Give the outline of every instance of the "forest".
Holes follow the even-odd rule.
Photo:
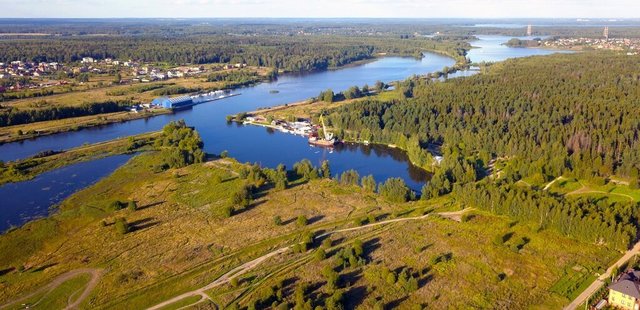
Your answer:
[[[203,18],[199,19],[59,19],[52,20],[34,19],[5,19],[0,22],[3,33],[19,34],[44,33],[59,37],[74,37],[99,35],[120,36],[143,36],[150,35],[166,37],[175,37],[197,35],[224,35],[231,34],[237,36],[272,35],[290,36],[300,34],[355,36],[368,36],[372,34],[397,37],[410,37],[438,33],[447,36],[502,35],[517,37],[526,34],[526,25],[530,23],[536,25],[533,29],[534,35],[545,36],[578,37],[601,37],[603,29],[601,21],[597,20],[577,22],[573,20],[543,19],[425,19],[418,21],[411,19],[385,19],[381,20],[339,19],[316,20],[312,19],[211,19]],[[639,22],[632,20],[606,21],[611,28],[611,36],[616,37],[640,37],[640,30],[635,26]],[[493,25],[503,23],[521,25],[521,27],[500,28]]]
[[[10,39],[0,40],[0,63],[16,60],[43,62],[76,62],[85,57],[92,57],[96,59],[114,58],[114,59],[177,64],[242,63],[253,66],[269,67],[294,72],[324,70],[371,58],[380,53],[405,56],[422,57],[422,52],[428,50],[438,51],[454,57],[460,62],[464,62],[466,52],[471,46],[461,38],[449,40],[421,38],[377,37],[311,36],[231,36],[227,35],[213,36],[209,35],[178,37],[161,37],[144,35],[135,37],[125,36],[86,37],[47,37],[32,39]]]
[[[39,109],[22,110],[10,107],[8,108],[0,109],[0,127],[32,123],[36,122],[92,115],[123,111],[133,104],[131,101],[124,100],[122,101],[110,101],[86,103],[80,106],[50,107]]]
[[[585,53],[509,60],[492,66],[483,74],[444,82],[419,78],[408,79],[396,85],[402,99],[382,100],[369,98],[329,110],[327,118],[340,135],[351,140],[368,140],[376,143],[393,144],[406,150],[412,161],[423,168],[434,163],[426,149],[439,149],[445,158],[423,190],[423,198],[431,198],[452,192],[461,185],[472,184],[488,176],[496,159],[507,160],[508,164],[500,171],[504,186],[484,186],[465,188],[464,194],[472,204],[482,208],[498,208],[497,212],[522,219],[545,218],[539,225],[553,227],[567,234],[596,243],[601,238],[613,247],[623,250],[636,235],[638,204],[602,206],[594,201],[569,201],[535,192],[517,191],[511,188],[518,181],[534,175],[545,183],[561,175],[570,176],[602,184],[613,175],[629,178],[636,185],[640,167],[640,105],[640,63],[626,56],[609,53]],[[558,218],[546,219],[551,213]],[[591,231],[593,227],[606,228]]]

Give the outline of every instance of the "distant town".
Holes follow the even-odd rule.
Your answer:
[[[630,55],[637,55],[640,50],[640,39],[634,38],[633,39],[629,38],[556,38],[558,39],[545,40],[540,43],[543,46],[551,48],[570,49],[590,49],[601,50],[626,51]]]
[[[161,68],[150,63],[129,60],[124,61],[107,58],[99,60],[91,57],[83,57],[79,62],[71,63],[23,61],[17,60],[6,63],[0,63],[0,93],[8,91],[17,91],[27,89],[39,89],[68,84],[68,78],[75,78],[78,82],[83,83],[88,81],[88,74],[116,76],[115,84],[124,84],[140,82],[142,83],[201,75],[217,71],[247,67],[246,64],[239,63],[235,64],[204,65],[188,65],[169,68]],[[127,78],[121,76],[126,74]]]

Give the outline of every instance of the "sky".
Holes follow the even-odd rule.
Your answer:
[[[549,18],[640,18],[640,0],[0,0],[0,18],[117,18],[172,17],[176,18],[203,17],[294,17],[302,18],[331,17],[381,18],[446,18],[450,17],[475,18],[524,18],[528,17]]]

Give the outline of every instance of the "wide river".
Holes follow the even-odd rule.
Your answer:
[[[402,177],[412,189],[419,190],[429,177],[427,173],[411,165],[402,151],[379,146],[346,145],[338,147],[334,151],[309,146],[304,137],[269,131],[262,127],[227,124],[225,117],[230,114],[305,100],[329,88],[337,92],[355,85],[373,84],[378,80],[388,82],[404,79],[412,75],[433,72],[455,63],[453,59],[433,53],[426,53],[422,61],[411,58],[392,57],[382,58],[366,64],[337,70],[299,75],[285,75],[273,82],[235,90],[240,96],[194,106],[192,109],[142,120],[138,120],[38,138],[38,139],[0,145],[0,160],[9,161],[28,157],[45,150],[60,150],[79,146],[85,143],[94,143],[161,129],[167,123],[173,120],[184,119],[189,126],[195,126],[203,139],[206,151],[214,154],[228,149],[230,155],[242,162],[258,162],[264,166],[273,167],[281,163],[291,167],[294,162],[306,158],[317,164],[326,159],[330,161],[332,173],[337,174],[350,169],[358,171],[361,176],[372,174],[379,183],[390,177]],[[76,191],[92,184],[126,162],[126,157],[121,156],[111,160],[105,159],[77,164],[43,174],[33,180],[0,186],[0,232],[13,225],[20,225],[35,217],[46,216],[50,207],[54,206]],[[499,61],[509,58],[548,54],[554,51],[539,49],[518,49],[501,46],[511,37],[491,36],[479,36],[480,40],[471,43],[477,47],[468,54],[473,62]]]

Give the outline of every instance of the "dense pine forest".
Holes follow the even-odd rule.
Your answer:
[[[541,227],[553,227],[569,235],[595,242],[603,241],[619,249],[626,248],[635,237],[639,209],[636,203],[608,203],[595,199],[576,202],[546,194],[515,189],[513,184],[526,177],[535,177],[546,183],[561,175],[602,183],[612,175],[629,177],[633,186],[637,186],[640,157],[640,62],[638,58],[607,53],[586,53],[510,60],[491,66],[485,73],[468,78],[450,80],[442,82],[417,78],[407,80],[397,85],[404,99],[387,101],[367,100],[333,109],[328,118],[346,138],[396,144],[406,150],[413,161],[423,166],[432,162],[426,147],[441,146],[444,159],[430,183],[422,191],[426,198],[457,191],[474,205],[522,219],[538,219]],[[488,176],[492,172],[491,165],[497,159],[509,162],[500,172],[500,183],[467,187],[463,190],[459,185],[472,183]]]

